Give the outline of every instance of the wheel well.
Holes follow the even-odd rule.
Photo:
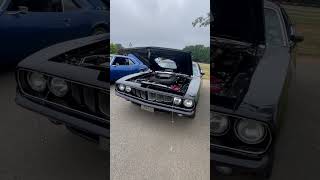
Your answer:
[[[92,33],[98,28],[102,28],[109,32],[109,30],[106,24],[99,24],[95,25],[92,29]]]

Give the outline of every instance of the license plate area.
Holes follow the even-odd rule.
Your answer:
[[[149,112],[154,112],[154,108],[148,106],[142,105],[141,104],[141,109]]]

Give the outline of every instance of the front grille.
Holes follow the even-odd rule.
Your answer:
[[[109,95],[107,90],[100,89],[95,87],[89,86],[75,82],[73,82],[66,80],[69,86],[69,90],[66,96],[62,97],[58,97],[51,93],[48,88],[43,92],[39,93],[32,90],[28,84],[26,78],[29,71],[24,70],[20,70],[18,75],[19,84],[21,88],[23,93],[34,98],[38,98],[42,101],[47,101],[46,105],[49,107],[80,118],[87,121],[100,126],[105,127],[109,127],[109,114],[110,116],[109,107]],[[46,75],[48,82],[52,76]]]
[[[173,101],[173,97],[171,96],[169,96],[158,93],[146,91],[141,90],[132,88],[131,94],[141,99],[150,101],[155,102],[164,103],[170,105],[172,105]]]
[[[91,113],[100,117],[105,118],[110,115],[109,110],[109,97],[106,92],[98,89],[77,84],[72,84],[72,96],[75,101],[81,106],[85,108]]]

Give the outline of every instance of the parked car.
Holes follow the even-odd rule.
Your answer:
[[[141,109],[153,112],[156,110],[168,111],[187,116],[194,117],[196,112],[196,107],[200,93],[201,77],[199,74],[193,75],[193,67],[191,57],[191,53],[173,49],[153,47],[144,47],[140,48],[135,48],[123,49],[124,53],[132,54],[146,63],[150,70],[126,76],[116,81],[116,90],[115,88],[116,95],[141,106]],[[201,70],[197,71],[201,74]]]
[[[110,81],[113,82],[125,76],[136,73],[141,72],[148,70],[148,68],[143,62],[133,55],[131,54],[127,55],[129,56],[115,55],[111,55],[110,58]]]
[[[109,42],[109,35],[97,35],[65,42],[54,45],[39,51],[28,57],[18,64],[16,72],[17,88],[16,103],[25,108],[48,117],[53,123],[65,125],[68,129],[77,134],[100,144],[103,149],[109,150],[110,124],[109,79],[109,51],[106,47]]]
[[[0,0],[0,50],[0,65],[15,65],[24,58],[41,49],[56,43],[92,35],[105,33],[109,32],[109,18],[108,5],[105,0],[22,0]]]
[[[251,172],[268,178],[272,171],[273,153],[281,118],[284,111],[286,98],[295,70],[296,63],[295,56],[297,43],[301,42],[304,38],[296,34],[294,26],[284,8],[279,5],[269,1],[255,0],[232,1],[228,0],[213,0],[213,8],[214,20],[211,27],[212,34],[211,41],[212,52],[211,67],[211,114],[210,118],[211,150],[211,156],[212,164],[219,173],[228,174],[235,172]]]

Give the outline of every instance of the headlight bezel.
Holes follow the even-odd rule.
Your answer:
[[[215,137],[219,138],[221,137],[222,138],[225,136],[229,136],[233,137],[234,140],[240,143],[247,145],[251,145],[253,146],[262,144],[267,143],[272,140],[271,130],[269,124],[263,121],[247,118],[239,116],[226,113],[217,112],[215,111],[211,111],[210,113],[215,113],[219,115],[227,116],[229,120],[229,130],[225,133],[224,134],[219,136],[220,135],[214,134],[210,129],[210,134]],[[260,124],[264,129],[264,134],[262,140],[261,140],[257,143],[248,143],[240,138],[236,128],[237,128],[238,123],[243,120],[251,122],[256,122]],[[210,121],[211,119],[211,114],[210,115]]]
[[[177,106],[180,106],[182,104],[183,100],[182,98],[178,97],[174,97],[173,100],[173,104]],[[179,103],[176,102],[179,101]]]
[[[119,90],[119,91],[124,92],[126,87],[124,84],[118,84],[117,86]],[[123,88],[122,89],[122,87],[123,87]]]
[[[133,89],[129,86],[125,86],[125,90],[123,90],[127,93],[130,93],[132,90]]]
[[[183,99],[183,103],[182,103],[184,107],[189,108],[195,107],[194,106],[195,102],[193,101],[195,100],[189,99]],[[185,103],[188,101],[190,101],[192,103],[191,106],[187,106]]]
[[[59,98],[63,98],[64,97],[68,94],[70,90],[70,86],[67,80],[63,79],[64,78],[54,77],[50,77],[52,78],[48,79],[47,85],[50,92],[54,95]],[[64,82],[67,87],[67,90],[61,94],[57,94],[57,91],[56,93],[53,86],[52,85],[52,81],[55,80],[59,80],[63,82]]]
[[[238,119],[234,124],[234,133],[240,141],[248,145],[256,145],[261,143],[264,142],[269,132],[268,132],[269,130],[264,123],[263,123],[259,121],[254,120],[250,119],[242,118],[240,119]],[[240,123],[244,122],[247,122],[251,123],[253,122],[260,125],[263,129],[264,133],[263,131],[263,137],[262,135],[260,139],[259,139],[254,142],[252,142],[248,141],[241,136],[238,130],[238,127]]]
[[[227,124],[226,128],[221,132],[218,133],[216,132],[211,131],[211,130],[210,128],[210,133],[212,132],[213,136],[216,136],[217,137],[226,135],[230,130],[231,124],[229,117],[226,115],[213,112],[210,112],[210,127],[211,125],[211,118],[212,120],[211,114],[213,114],[213,116],[216,115],[221,116],[226,118]]]
[[[30,71],[26,73],[26,77],[27,83],[30,89],[35,92],[40,93],[46,92],[45,91],[47,88],[48,83],[47,80],[49,78],[42,73],[34,71]],[[40,90],[35,89],[33,84],[31,82],[30,76],[34,75],[36,74],[40,75],[44,78],[43,79],[44,84],[43,82],[44,87]]]

